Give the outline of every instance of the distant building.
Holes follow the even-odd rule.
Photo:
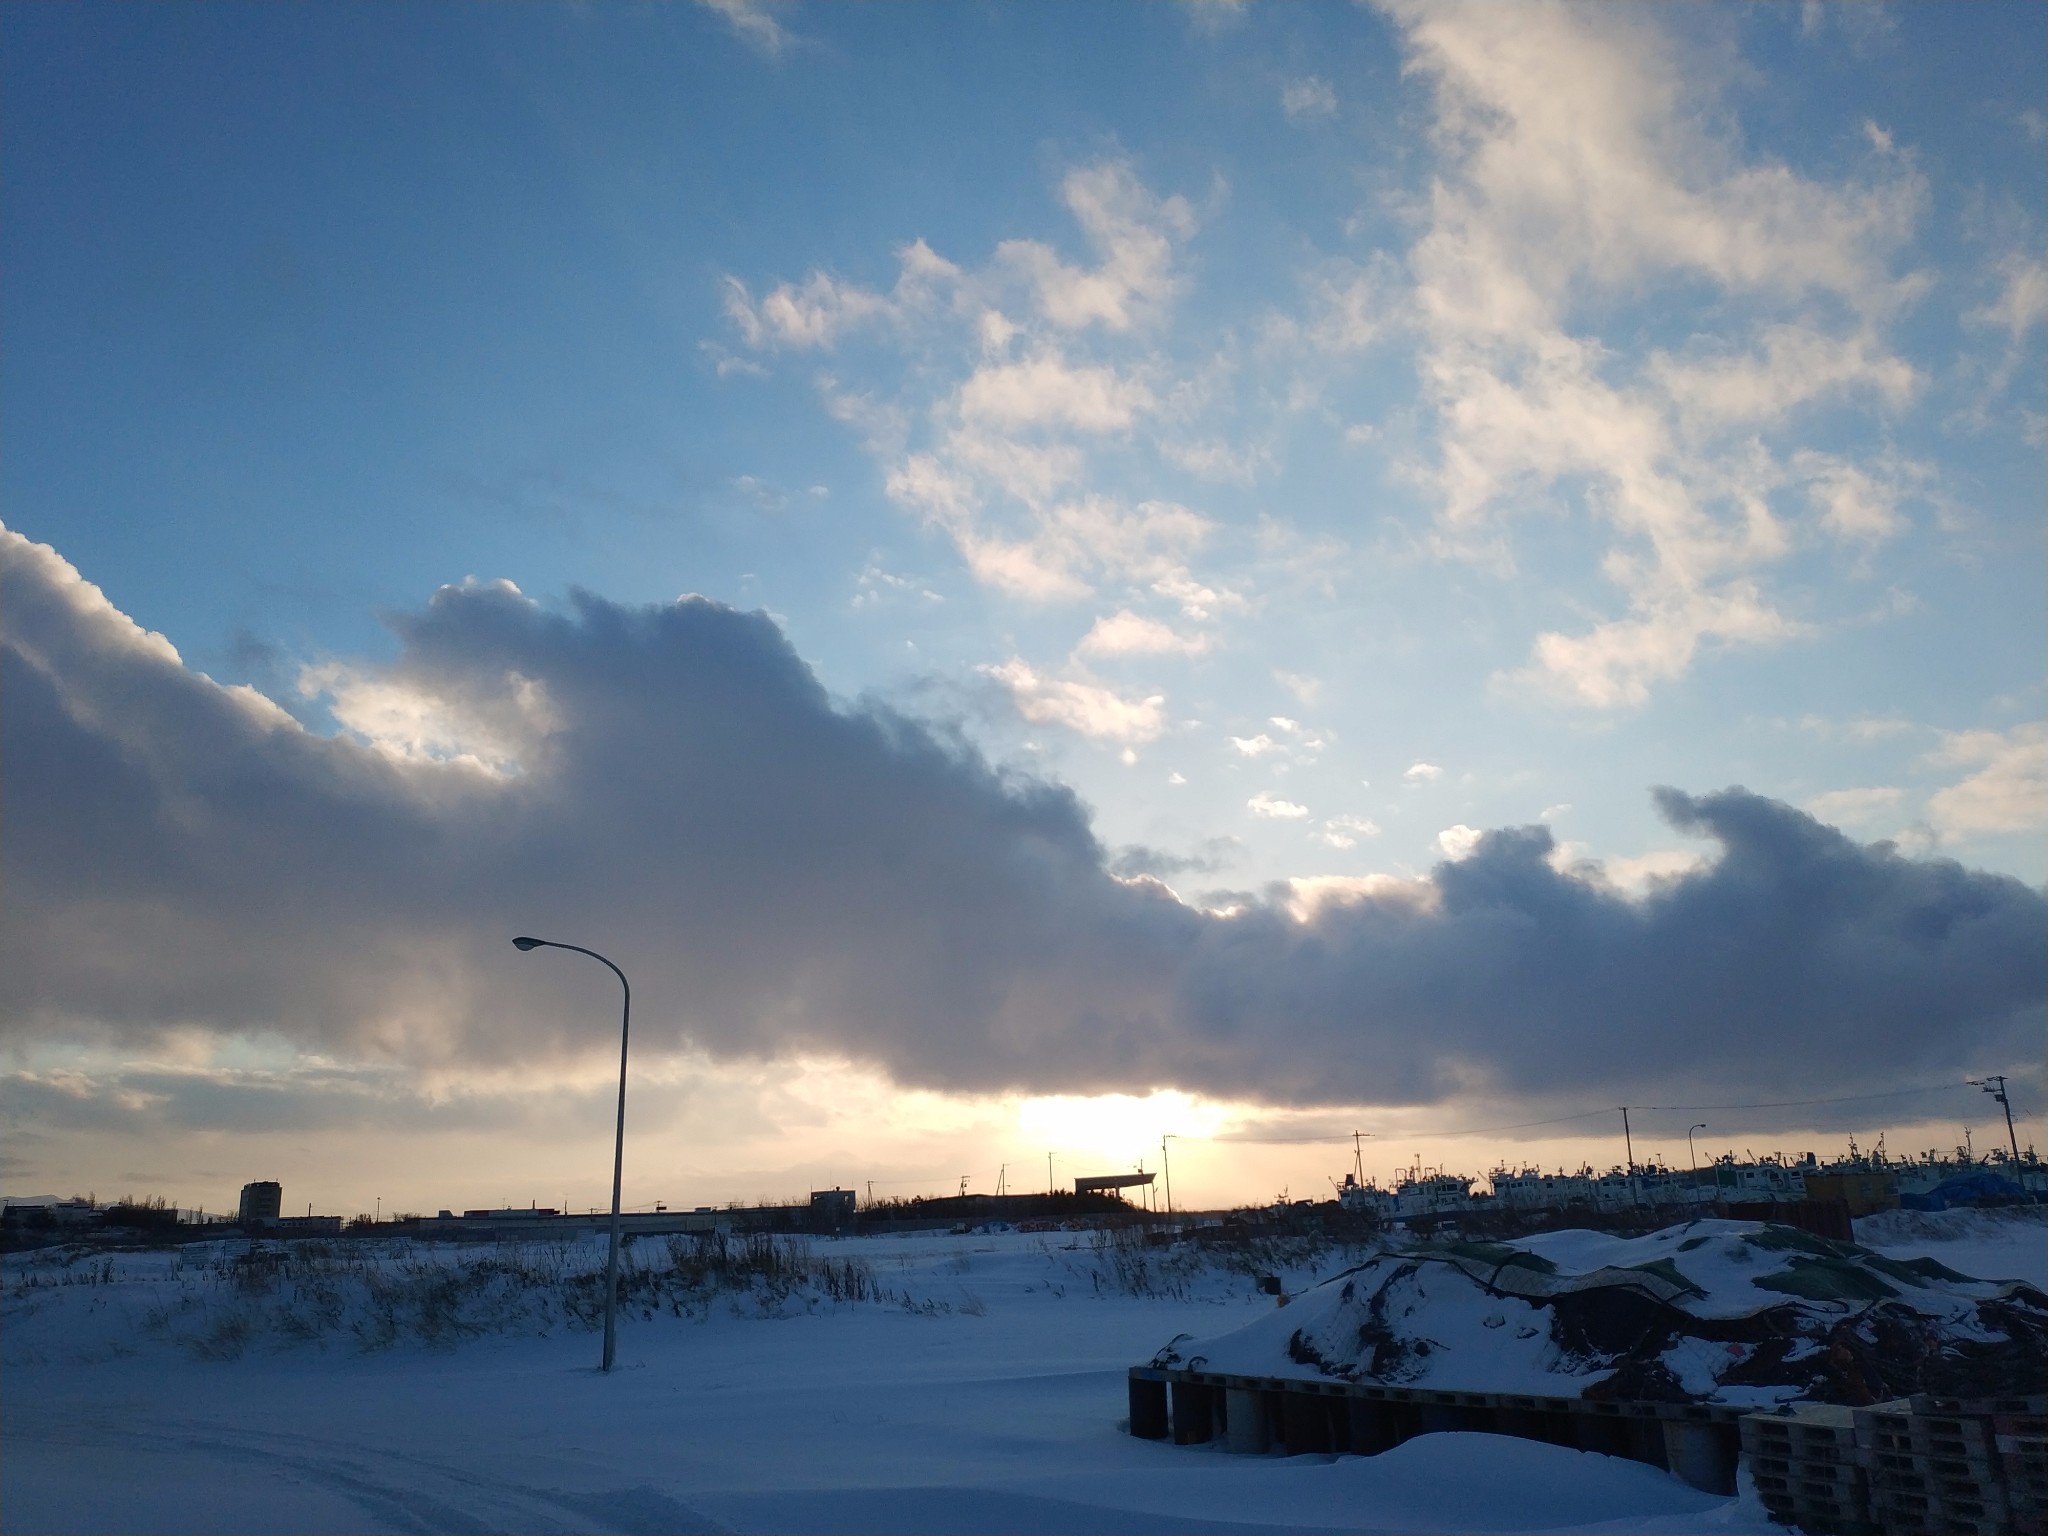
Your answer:
[[[1842,1200],[1853,1218],[1900,1207],[1898,1176],[1888,1171],[1846,1169],[1841,1171],[1807,1172],[1803,1179],[1805,1199],[1814,1200]]]
[[[259,1181],[246,1184],[242,1187],[238,1208],[238,1219],[242,1224],[259,1225],[275,1224],[281,1217],[282,1188],[280,1183],[273,1181]]]
[[[0,1219],[8,1227],[42,1228],[91,1226],[99,1219],[100,1211],[90,1200],[70,1199],[19,1201],[8,1202]]]
[[[344,1221],[340,1216],[307,1215],[283,1217],[273,1224],[279,1233],[290,1236],[338,1236],[343,1232]]]
[[[829,1190],[812,1191],[810,1195],[810,1213],[812,1229],[816,1231],[838,1231],[852,1226],[856,1211],[856,1199],[854,1190],[835,1188]]]
[[[1081,1177],[1075,1180],[1075,1195],[1102,1194],[1113,1194],[1129,1188],[1151,1188],[1156,1176],[1150,1173]]]

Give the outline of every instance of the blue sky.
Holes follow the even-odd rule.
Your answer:
[[[627,610],[693,593],[768,616],[837,701],[900,713],[1025,780],[1071,788],[1114,876],[1159,878],[1190,911],[1319,911],[1401,898],[1496,827],[1548,826],[1551,865],[1635,900],[1717,852],[1660,815],[1650,789],[1746,789],[1906,855],[2042,883],[2048,788],[2042,688],[2045,19],[2035,6],[1516,9],[1259,6],[673,6],[14,8],[5,14],[0,498],[11,530],[52,550],[195,673],[262,692],[309,728],[423,775],[465,759],[517,772],[518,730],[422,674],[404,636],[443,584],[511,582],[543,613],[570,616],[578,589]],[[173,1022],[202,1070],[418,1062],[434,1054],[386,1016],[325,1036],[206,1022],[159,999],[110,1024],[81,1002],[15,1040],[18,1070],[118,1073],[161,1060]],[[895,1093],[918,1074],[856,1043],[845,1059]],[[1068,1090],[1015,1075],[936,1084],[947,1093]],[[729,1045],[724,1063],[787,1059]]]

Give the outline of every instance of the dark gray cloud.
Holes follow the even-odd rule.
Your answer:
[[[612,978],[577,956],[515,954],[509,936],[526,931],[606,949],[635,979],[637,1040],[656,1048],[690,1038],[722,1057],[838,1051],[929,1086],[1079,1091],[1166,1086],[1297,1103],[1726,1098],[1797,1084],[1847,1093],[2033,1059],[2048,997],[2048,901],[2018,881],[1850,840],[1791,807],[1742,791],[1656,794],[1673,825],[1720,844],[1719,859],[1636,900],[1554,865],[1546,828],[1490,831],[1471,855],[1405,887],[1322,904],[1304,921],[1277,890],[1225,916],[1190,908],[1153,880],[1122,878],[1068,789],[994,767],[958,737],[872,703],[835,703],[768,618],[701,600],[631,610],[582,594],[556,614],[501,586],[452,586],[393,622],[402,653],[388,668],[335,680],[338,716],[510,765],[503,773],[310,733],[255,697],[216,686],[127,622],[51,551],[0,531],[0,697],[9,893],[0,934],[0,1025],[13,1040],[147,1038],[168,1027],[278,1034],[354,1062],[509,1065],[577,1052],[608,1027]]]
[[[1190,873],[1211,874],[1234,862],[1243,847],[1236,837],[1219,836],[1202,839],[1190,852],[1177,853],[1134,844],[1118,848],[1105,865],[1109,873],[1120,878],[1147,876],[1163,879]]]

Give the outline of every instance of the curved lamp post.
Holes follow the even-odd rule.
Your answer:
[[[1688,1131],[1688,1144],[1692,1170],[1692,1180],[1695,1190],[1697,1189],[1697,1163],[1696,1152],[1694,1148],[1693,1135],[1697,1130],[1707,1128],[1706,1123],[1702,1122],[1691,1126]]]
[[[623,972],[610,960],[594,951],[580,946],[524,936],[513,939],[516,948],[525,953],[541,947],[553,947],[583,954],[599,961],[613,971],[620,981],[624,992],[621,1038],[621,1059],[605,1303],[602,1370],[608,1372],[613,1368],[615,1353],[615,1319],[620,1238],[620,1221],[627,1050],[630,1021],[630,986]]]

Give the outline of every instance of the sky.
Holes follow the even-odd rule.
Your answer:
[[[1166,1136],[1184,1202],[1321,1193],[1359,1149],[1366,1170],[1620,1161],[1623,1102],[1640,1155],[1985,1144],[2004,1123],[1970,1078],[2008,1072],[2022,1139],[2041,1135],[2048,959],[2048,737],[2043,697],[2048,17],[2037,6],[791,5],[12,7],[0,13],[0,859],[0,1187],[223,1204],[259,1176],[323,1211],[603,1201],[616,1067],[616,982],[580,956],[511,949],[519,931],[601,949],[634,979],[627,1203],[707,1204],[845,1185],[910,1196],[1156,1166]]]

